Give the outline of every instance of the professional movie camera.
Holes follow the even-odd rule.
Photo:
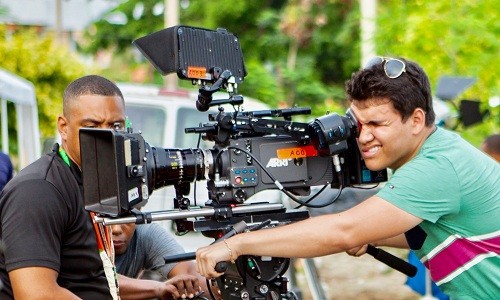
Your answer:
[[[125,131],[113,130],[81,129],[80,136],[84,194],[86,209],[98,213],[99,221],[107,224],[142,223],[165,219],[174,220],[178,231],[200,231],[209,237],[219,238],[240,232],[232,226],[241,221],[255,225],[264,222],[265,226],[274,226],[308,218],[307,210],[286,210],[282,204],[270,203],[245,204],[246,200],[264,190],[279,189],[303,205],[308,205],[308,201],[301,201],[295,196],[308,196],[312,186],[324,185],[340,189],[346,186],[381,182],[387,179],[386,170],[372,172],[366,168],[360,155],[355,140],[358,134],[358,125],[354,115],[349,112],[344,116],[329,114],[306,123],[292,121],[293,116],[311,113],[309,108],[294,108],[257,111],[225,111],[220,105],[229,103],[236,107],[243,103],[243,97],[238,95],[237,88],[247,74],[238,38],[224,29],[212,30],[183,26],[174,26],[138,39],[133,43],[163,75],[175,72],[179,78],[190,80],[199,86],[199,96],[195,106],[202,112],[213,106],[219,106],[218,113],[208,113],[208,122],[197,127],[185,129],[186,134],[195,133],[216,144],[212,149],[164,149],[149,145],[139,133],[134,133],[130,127]],[[217,281],[224,299],[293,299],[286,287],[286,279],[282,276],[288,267],[289,259],[277,258],[248,257],[240,257]],[[174,211],[142,213],[134,209],[146,202],[153,190],[170,185],[175,187]],[[203,208],[192,208],[187,197],[191,182],[207,179],[208,200]],[[212,99],[216,91],[226,91],[229,99]]]

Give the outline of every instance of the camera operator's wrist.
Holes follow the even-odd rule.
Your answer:
[[[227,239],[224,239],[223,241],[229,253],[229,261],[234,264],[237,257],[238,256],[234,256],[234,254],[232,248],[229,244],[229,243]]]
[[[160,281],[157,281],[155,285],[154,292],[156,298],[161,299],[164,295],[163,291],[165,283]]]

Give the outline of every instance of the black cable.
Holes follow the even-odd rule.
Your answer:
[[[379,185],[379,183],[376,184],[372,186],[366,187],[360,186],[356,186],[354,185],[350,186],[351,188],[363,190],[368,190],[377,188]]]
[[[278,188],[281,191],[291,199],[302,206],[313,208],[321,208],[330,205],[338,199],[343,189],[343,184],[342,186],[343,178],[343,174],[339,174],[339,182],[340,184],[339,191],[336,197],[333,198],[333,200],[325,204],[319,205],[314,205],[307,202],[314,199],[317,195],[317,194],[312,197],[314,198],[304,201],[300,200],[294,195],[283,187],[276,179],[262,164],[259,160],[248,151],[244,149],[232,146],[229,146],[225,149],[229,150],[230,149],[238,150],[246,154],[252,158],[261,169],[263,171],[267,174]],[[218,154],[216,158],[216,162],[217,164],[222,153],[224,150],[223,148]]]
[[[338,191],[335,197],[334,197],[329,201],[327,203],[315,205],[308,203],[312,200],[321,192],[325,189],[327,185],[326,185],[317,193],[310,199],[303,201],[297,199],[291,198],[291,199],[300,204],[297,208],[304,206],[308,208],[322,208],[331,205],[336,201],[337,201],[341,194],[344,188],[342,183],[343,181],[343,173],[336,173],[338,174],[338,178],[340,185],[338,189]]]
[[[337,193],[335,197],[330,201],[324,204],[323,204],[316,205],[305,202],[303,203],[302,204],[300,200],[297,201],[293,200],[296,202],[308,208],[322,208],[331,205],[336,201],[337,201],[341,194],[343,190],[343,188],[339,188]]]

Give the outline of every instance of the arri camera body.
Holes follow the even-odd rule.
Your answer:
[[[138,39],[134,43],[161,74],[176,73],[180,79],[190,80],[199,86],[199,95],[195,105],[199,111],[206,111],[213,106],[219,106],[218,113],[208,114],[208,122],[197,127],[185,129],[186,134],[200,134],[202,138],[216,143],[212,149],[167,149],[150,146],[140,133],[133,133],[130,127],[127,131],[92,129],[81,129],[80,136],[85,209],[95,212],[110,224],[131,222],[142,223],[153,221],[160,215],[176,221],[178,231],[203,231],[207,236],[219,237],[229,231],[232,225],[241,221],[256,223],[271,219],[271,226],[308,218],[307,211],[284,210],[283,205],[245,204],[246,200],[264,190],[279,189],[291,198],[309,195],[311,186],[327,185],[340,190],[346,186],[383,182],[387,179],[386,170],[371,171],[366,168],[357,147],[358,124],[353,114],[348,111],[346,115],[328,114],[306,123],[292,121],[292,116],[310,114],[310,108],[294,108],[257,111],[226,111],[219,105],[229,103],[238,108],[244,98],[237,93],[237,87],[247,74],[238,38],[224,29],[212,30],[183,26],[174,26]],[[218,281],[224,299],[288,299],[285,280],[282,276],[288,265],[288,259],[274,258],[267,260],[250,256],[239,259]],[[174,211],[154,213],[137,213],[134,208],[144,204],[154,190],[168,185],[175,186]],[[207,201],[204,209],[192,209],[187,198],[191,182],[207,179]],[[227,91],[228,99],[212,99],[216,91]],[[196,221],[187,221],[194,216]]]

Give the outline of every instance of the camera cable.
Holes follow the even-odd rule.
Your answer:
[[[296,208],[299,208],[303,206],[311,208],[321,208],[333,204],[339,197],[343,189],[343,172],[338,170],[338,178],[340,185],[339,190],[336,196],[332,198],[329,202],[319,205],[315,205],[308,202],[313,200],[325,189],[327,185],[324,186],[319,192],[314,195],[309,199],[304,201],[299,199],[294,195],[283,187],[283,186],[263,165],[254,155],[245,149],[239,148],[240,147],[229,146],[218,153],[215,161],[217,166],[220,166],[219,162],[221,155],[225,150],[229,150],[231,149],[240,151],[251,157],[260,168],[264,172],[268,175],[281,192],[282,192],[295,202],[301,204]],[[220,170],[217,170],[217,173],[220,173]]]

